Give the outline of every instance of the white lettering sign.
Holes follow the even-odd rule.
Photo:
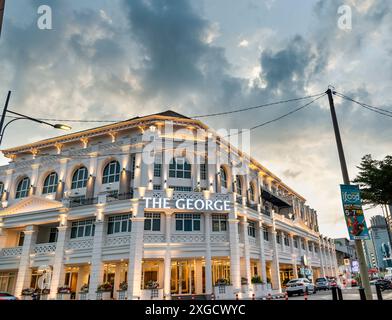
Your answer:
[[[174,207],[171,207],[170,204],[171,203],[169,198],[155,198],[145,197],[146,208],[155,209],[174,209],[185,210],[208,211],[230,211],[230,201],[226,200],[225,201],[221,200],[217,200],[215,201],[211,200],[207,200],[197,199],[198,200],[190,199],[184,199],[180,198],[172,201]]]

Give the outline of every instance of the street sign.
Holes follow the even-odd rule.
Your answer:
[[[369,239],[369,234],[364,215],[361,202],[360,191],[358,185],[340,185],[341,189],[341,194],[342,200],[346,223],[349,235],[351,240],[364,240]]]

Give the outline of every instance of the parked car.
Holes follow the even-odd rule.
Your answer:
[[[319,278],[318,277],[315,281],[316,290],[329,290],[330,288],[330,284],[327,278],[323,277]]]
[[[336,279],[336,278],[331,277],[329,278],[328,279],[330,288],[334,287],[338,287],[338,285]]]
[[[391,290],[392,288],[392,282],[390,280],[386,279],[380,279],[374,284],[377,285],[378,285],[382,291],[389,290]]]
[[[305,278],[299,278],[297,279],[293,279],[288,282],[286,286],[286,291],[288,295],[288,296],[292,296],[294,294],[304,294],[305,292],[309,294],[312,293],[316,293],[316,287],[312,282]]]
[[[0,292],[0,301],[5,300],[18,300],[18,298],[6,292]]]
[[[350,283],[351,287],[357,287],[358,285],[358,284],[357,280],[353,279],[351,279],[349,283]]]

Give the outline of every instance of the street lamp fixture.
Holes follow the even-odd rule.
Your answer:
[[[13,122],[19,120],[28,120],[42,124],[44,124],[52,127],[56,129],[64,130],[68,131],[72,129],[69,125],[63,124],[52,124],[48,122],[38,119],[22,114],[9,110],[8,109],[8,105],[11,93],[11,91],[9,91],[7,97],[0,122],[0,145],[1,145],[3,138],[5,129]],[[15,117],[4,125],[4,121],[7,113],[14,115]]]
[[[72,128],[71,126],[64,124],[56,124],[52,126],[56,129],[59,129],[67,131],[71,130]]]

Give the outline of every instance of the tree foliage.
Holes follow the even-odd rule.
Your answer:
[[[378,160],[372,159],[371,155],[369,154],[363,157],[359,166],[357,166],[359,172],[357,176],[352,182],[359,184],[361,191],[361,196],[364,204],[369,204],[374,206],[379,205],[392,205],[392,156],[387,156],[382,160]]]

